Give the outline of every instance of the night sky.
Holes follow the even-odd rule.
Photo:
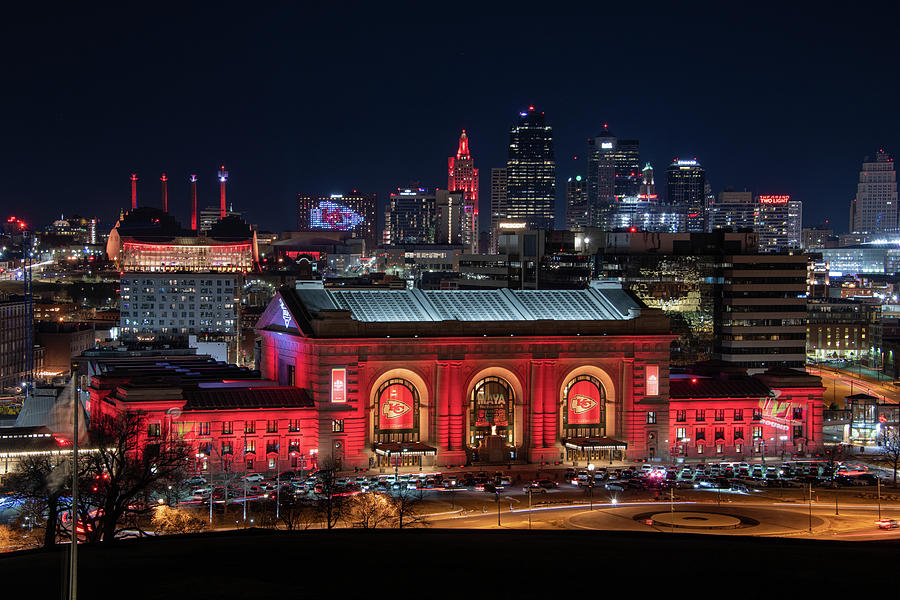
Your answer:
[[[3,61],[0,211],[24,216],[40,228],[59,213],[98,216],[109,227],[129,201],[131,172],[139,173],[139,203],[160,205],[160,172],[169,174],[169,208],[183,223],[188,217],[188,174],[198,173],[200,206],[216,204],[216,167],[223,162],[230,171],[229,201],[262,229],[279,230],[296,228],[295,201],[297,192],[334,193],[356,189],[384,196],[413,180],[430,187],[446,187],[446,158],[455,152],[459,130],[468,129],[471,150],[481,173],[482,215],[488,212],[490,168],[505,165],[508,130],[519,110],[532,104],[544,111],[554,131],[557,160],[557,216],[563,215],[565,178],[583,171],[586,140],[606,123],[621,138],[639,138],[643,161],[652,161],[661,187],[666,164],[676,156],[701,160],[716,193],[727,185],[760,193],[788,193],[804,202],[805,225],[829,218],[842,232],[862,160],[880,147],[899,153],[897,6],[843,5],[845,12],[791,9],[786,2],[755,9],[686,3],[626,3],[596,12],[559,4],[420,3],[386,10],[383,4],[321,3],[329,8],[263,2],[194,4],[190,7],[144,2],[139,7],[94,8],[90,3],[70,3],[64,10],[40,3],[32,13],[6,13],[0,27]]]

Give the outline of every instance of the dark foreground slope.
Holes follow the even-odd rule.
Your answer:
[[[890,586],[900,558],[900,544],[828,542],[787,539],[621,532],[453,530],[347,530],[286,533],[257,530],[125,541],[109,548],[80,546],[79,597],[92,599],[209,598],[383,597],[387,595],[435,597],[528,597],[555,598],[610,595],[629,597],[808,597],[812,594],[867,593]],[[0,598],[61,598],[61,581],[68,555],[66,549],[56,552],[26,552],[0,556]]]

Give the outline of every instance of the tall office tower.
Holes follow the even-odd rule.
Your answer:
[[[422,188],[398,188],[397,192],[390,195],[385,213],[385,230],[384,243],[389,245],[406,244],[435,244],[435,236],[437,213],[434,193]]]
[[[518,121],[510,130],[509,155],[507,165],[507,202],[506,213],[509,218],[524,221],[529,229],[552,229],[554,219],[555,187],[555,162],[551,127],[547,125],[543,111],[538,113],[532,105],[527,110],[520,113]]]
[[[490,224],[490,252],[496,254],[498,251],[499,222],[506,217],[507,189],[507,168],[491,168],[491,184],[490,203],[491,207]]]
[[[727,189],[719,194],[718,199],[707,207],[707,228],[710,232],[720,229],[752,229],[756,227],[755,214],[757,206],[754,202],[752,193],[748,191],[739,192]]]
[[[802,216],[802,202],[790,199],[790,195],[761,195],[757,198],[754,227],[758,235],[760,252],[782,252],[792,248],[799,248],[801,244]]]
[[[591,225],[590,218],[590,212],[587,194],[587,181],[580,175],[568,178],[566,188],[566,225],[569,230],[579,227],[587,227]]]
[[[806,361],[806,347],[808,256],[804,254],[746,254],[723,256],[721,296],[717,299],[714,318],[715,340],[714,358],[748,370],[751,374],[775,367],[803,368]]]
[[[315,231],[348,231],[353,233],[355,237],[365,239],[367,252],[371,252],[377,244],[376,232],[377,224],[377,202],[375,194],[362,194],[355,192],[351,194],[312,195],[308,194],[298,194],[298,231],[304,232]]]
[[[640,200],[654,203],[658,202],[658,196],[656,192],[654,173],[652,165],[648,161],[642,170],[642,180],[638,196]]]
[[[448,157],[448,191],[461,191],[464,195],[464,228],[462,234],[462,240],[468,251],[474,253],[477,249],[478,236],[479,194],[479,170],[474,167],[474,162],[470,154],[467,135],[464,129],[460,137],[456,157]]]
[[[696,159],[687,160],[675,159],[666,171],[666,204],[676,207],[684,211],[686,215],[687,232],[702,232],[706,230],[705,215],[706,181],[705,170]]]
[[[642,173],[638,140],[619,140],[604,123],[603,131],[598,135],[588,140],[588,197],[591,208],[593,225],[599,226],[603,219],[603,215],[611,209],[616,202],[625,198],[638,196],[642,182]]]
[[[892,156],[882,150],[878,151],[874,162],[867,156],[860,173],[856,197],[851,203],[850,212],[850,232],[875,232],[898,228],[898,193],[896,175]]]

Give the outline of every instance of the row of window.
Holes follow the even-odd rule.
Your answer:
[[[197,424],[197,435],[202,436],[207,436],[211,435],[211,422],[201,422]],[[221,435],[227,435],[234,434],[234,421],[223,421],[221,424]],[[157,437],[161,436],[160,423],[148,423],[148,437]],[[278,433],[279,429],[278,420],[266,420],[266,433]],[[248,434],[256,433],[256,421],[244,421],[243,433]],[[288,420],[287,432],[300,432],[300,420]],[[343,419],[332,420],[332,432],[341,433],[344,429],[344,424]]]
[[[791,407],[792,420],[802,420],[803,416],[803,407]],[[725,421],[725,413],[726,409],[713,409],[713,421]],[[695,421],[700,422],[706,421],[706,409],[695,409]],[[676,410],[676,422],[687,422],[687,410]],[[744,417],[744,409],[733,409],[733,421],[743,421]],[[754,408],[752,411],[752,420],[757,421],[763,419],[763,412],[762,408]],[[648,425],[650,422],[650,413],[648,413]],[[654,415],[654,424],[655,422],[655,412]]]
[[[688,429],[685,427],[678,427],[675,431],[676,440],[683,443],[690,441],[688,437]],[[706,441],[706,428],[694,428],[694,441],[698,443]],[[735,427],[733,430],[733,439],[736,443],[744,440],[744,427]],[[762,440],[764,435],[762,426],[752,426],[752,440]],[[714,429],[714,441],[725,441],[726,435],[724,427],[718,427]],[[792,439],[803,438],[803,429],[802,425],[796,425],[792,427]]]

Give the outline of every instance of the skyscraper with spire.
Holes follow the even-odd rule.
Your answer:
[[[463,205],[461,213],[461,234],[462,242],[470,252],[475,253],[477,249],[478,235],[478,222],[479,206],[478,201],[479,171],[475,167],[469,149],[468,137],[464,129],[459,139],[458,149],[455,157],[448,157],[448,190],[452,192],[458,191],[463,193]]]
[[[529,106],[528,110],[520,112],[518,122],[511,127],[508,159],[507,164],[507,197],[506,216],[510,219],[524,222],[529,229],[552,229],[554,220],[555,188],[555,160],[551,127],[547,125],[544,113],[536,110],[534,106]]]

